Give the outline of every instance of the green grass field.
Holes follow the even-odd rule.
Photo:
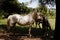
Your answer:
[[[55,19],[49,19],[49,20],[52,30],[55,30]]]
[[[49,20],[52,30],[55,30],[55,19],[50,18]],[[7,19],[0,19],[0,25],[7,25]],[[20,25],[15,25],[18,26]],[[35,26],[35,25],[34,24],[34,26]]]

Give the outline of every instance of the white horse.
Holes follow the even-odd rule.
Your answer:
[[[31,28],[34,23],[39,16],[37,12],[33,12],[33,13],[23,16],[18,14],[10,15],[7,20],[8,30],[10,30],[10,27],[15,27],[15,25],[16,23],[23,26],[28,25],[29,25],[29,36],[31,36],[31,35],[30,31],[31,33]]]

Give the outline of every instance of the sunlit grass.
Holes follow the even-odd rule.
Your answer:
[[[49,20],[52,30],[55,30],[55,19],[49,19]]]
[[[7,19],[0,19],[0,25],[3,24],[7,24]]]

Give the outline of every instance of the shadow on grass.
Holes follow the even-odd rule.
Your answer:
[[[24,35],[28,34],[29,30],[28,32],[29,28],[30,27],[20,27],[16,26],[13,30],[12,28],[11,31],[12,33],[16,33],[16,35]],[[43,30],[39,28],[32,28],[31,34],[34,36],[42,36],[43,34]],[[7,25],[0,25],[0,32],[2,30],[7,31]],[[54,31],[52,30],[48,30],[49,37],[50,35],[54,35]]]

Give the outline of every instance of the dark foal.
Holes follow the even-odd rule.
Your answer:
[[[43,31],[43,35],[46,36],[48,32],[48,27],[50,31],[51,29],[51,27],[49,22],[47,18],[45,17],[43,17],[42,27]]]

